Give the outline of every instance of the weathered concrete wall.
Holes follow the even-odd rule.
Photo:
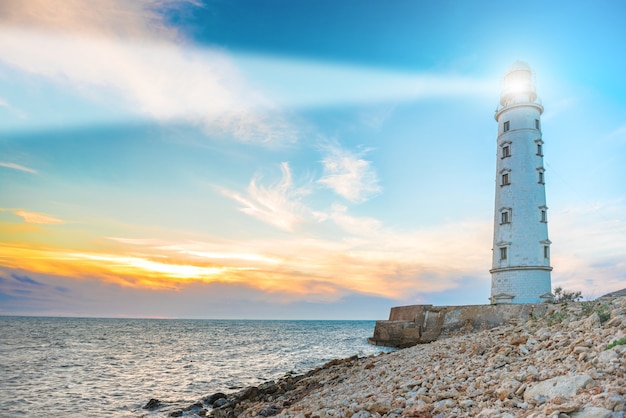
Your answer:
[[[431,342],[447,334],[461,331],[466,332],[491,328],[509,323],[528,320],[532,315],[543,315],[555,305],[549,304],[508,304],[504,305],[482,305],[448,306],[440,307],[429,305],[417,305],[391,308],[389,320],[376,322],[374,334],[369,340],[371,344],[404,348],[417,344]]]
[[[390,311],[389,320],[392,321],[408,320],[411,321],[420,315],[423,315],[424,310],[433,306],[431,305],[408,305],[410,306],[393,307]]]

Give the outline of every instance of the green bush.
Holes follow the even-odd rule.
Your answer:
[[[607,350],[612,348],[618,345],[626,345],[626,337],[624,337],[619,340],[615,340],[611,343],[607,345]]]
[[[578,301],[582,299],[582,293],[579,291],[575,292],[564,290],[560,286],[555,288],[553,292],[554,294],[554,298],[553,303],[557,303],[574,302]]]
[[[555,311],[548,316],[547,321],[548,326],[552,326],[552,325],[560,323],[564,320],[567,315],[565,312],[561,311]]]
[[[595,311],[596,311],[600,319],[600,323],[602,324],[609,320],[611,316],[610,310],[608,304],[604,303],[596,307]]]

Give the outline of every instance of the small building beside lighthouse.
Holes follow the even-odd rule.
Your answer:
[[[533,72],[527,63],[517,61],[508,70],[504,76],[499,105],[494,117],[498,124],[493,247],[492,267],[490,271],[492,279],[490,299],[492,304],[510,303],[517,304],[546,302],[552,299],[551,289],[550,242],[548,235],[548,210],[545,187],[546,180],[543,162],[543,143],[541,125],[541,116],[544,109],[537,97]]]

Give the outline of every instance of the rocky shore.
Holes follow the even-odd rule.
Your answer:
[[[347,417],[352,418],[389,417],[577,417],[592,418],[625,417],[626,410],[626,296],[600,298],[590,302],[572,302],[552,305],[545,314],[522,323],[512,324],[469,334],[458,333],[437,341],[371,357],[336,360],[303,375],[290,376],[231,394],[213,394],[186,408],[166,412],[170,416],[210,416],[216,418],[254,417],[307,418]],[[148,410],[159,410],[159,401],[153,399],[144,407]]]

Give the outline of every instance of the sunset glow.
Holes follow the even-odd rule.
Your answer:
[[[560,6],[538,2],[532,7],[511,5],[504,20],[497,4],[400,2],[396,4],[271,1],[265,5],[236,1],[229,5],[183,0],[97,1],[70,0],[61,9],[48,0],[7,0],[0,7],[0,314],[236,318],[386,318],[390,306],[420,303],[449,304],[488,304],[490,274],[497,128],[493,118],[505,69],[518,59],[530,63],[536,74],[537,93],[546,109],[542,118],[554,283],[592,297],[626,287],[626,100],[619,40],[626,39],[621,3],[605,9],[584,6],[563,20]]]

